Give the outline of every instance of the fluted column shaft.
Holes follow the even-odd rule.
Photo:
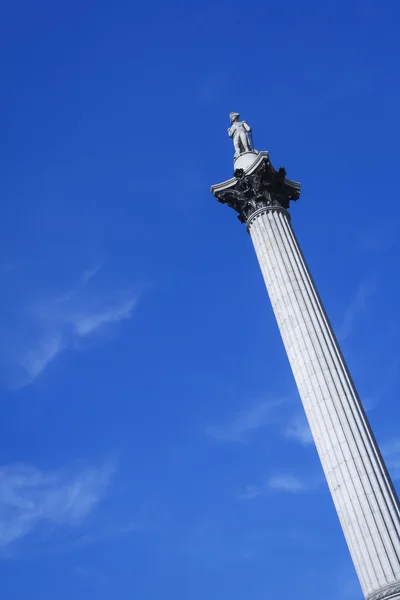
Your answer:
[[[371,600],[400,599],[400,507],[398,499],[349,372],[290,223],[289,213],[278,207],[258,210],[247,223],[286,350],[340,522],[365,596]]]

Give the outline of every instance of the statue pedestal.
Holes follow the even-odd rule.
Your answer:
[[[239,169],[246,170],[252,166],[258,156],[258,152],[254,150],[250,150],[252,151],[244,152],[234,159],[234,169],[235,171]]]

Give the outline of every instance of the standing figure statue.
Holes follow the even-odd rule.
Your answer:
[[[228,130],[228,134],[233,140],[235,151],[235,159],[242,153],[247,152],[251,150],[251,145],[250,140],[248,135],[252,130],[250,126],[244,121],[239,121],[240,115],[239,113],[231,112],[229,116],[230,116],[230,120],[231,126]]]

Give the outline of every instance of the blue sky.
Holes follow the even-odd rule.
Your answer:
[[[0,256],[0,390],[0,577],[8,600],[202,599],[285,598],[308,599],[323,590],[324,600],[361,600],[361,594],[310,436],[249,237],[230,209],[217,203],[209,191],[210,185],[231,177],[233,149],[226,132],[229,111],[238,111],[253,126],[256,148],[269,150],[274,166],[285,165],[289,177],[302,182],[303,197],[292,209],[292,220],[395,480],[400,481],[398,267],[400,214],[397,185],[400,90],[398,71],[400,6],[394,1],[357,0],[322,3],[315,0],[253,3],[210,1],[191,6],[183,2],[17,1],[6,5],[2,22],[2,108]]]

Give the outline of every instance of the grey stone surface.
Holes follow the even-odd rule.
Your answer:
[[[252,132],[251,128],[246,121],[239,121],[240,115],[239,113],[231,112],[229,116],[231,125],[228,129],[228,134],[233,140],[235,152],[235,158],[239,156],[242,153],[251,151],[251,143],[248,135]]]
[[[275,315],[334,503],[365,597],[371,600],[400,600],[400,508],[398,499],[337,341],[290,223],[289,213],[281,206],[265,206],[257,207],[249,216],[247,223]]]
[[[380,590],[369,597],[368,600],[397,600],[400,596],[400,584],[397,583]]]
[[[286,178],[286,169],[274,170],[267,152],[262,152],[244,161],[243,168],[237,168],[232,179],[212,186],[211,191],[220,202],[233,208],[250,233],[281,334],[336,509],[365,597],[369,600],[400,600],[400,507],[398,499],[342,354],[291,226],[288,210],[291,201],[297,200],[300,195],[300,184]]]
[[[234,159],[234,166],[235,170],[241,170],[245,171],[251,167],[257,159],[258,153],[253,150],[242,153]]]
[[[211,187],[211,191],[220,202],[229,206],[239,213],[238,217],[241,222],[245,223],[255,211],[267,206],[280,206],[288,209],[290,201],[296,201],[300,195],[300,183],[287,179],[285,168],[276,170],[271,163],[268,152],[263,151],[251,155],[252,159],[246,168],[236,169],[233,178]],[[244,153],[239,159],[248,155]]]

